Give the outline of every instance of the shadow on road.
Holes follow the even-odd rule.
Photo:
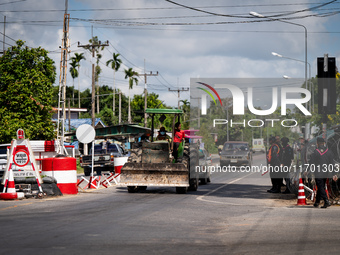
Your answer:
[[[197,191],[188,191],[187,194],[178,194],[178,196],[188,195],[199,196],[214,197],[227,198],[250,199],[274,199],[289,200],[296,199],[296,194],[285,194],[279,193],[275,194],[266,192],[271,187],[269,186],[258,185],[252,184],[223,184],[213,183],[205,185],[200,185]],[[171,187],[148,187],[148,190],[140,191],[134,194],[175,194],[176,192],[175,188]],[[116,192],[123,193],[127,193],[127,188],[121,187],[116,189]]]
[[[243,199],[241,198],[254,199],[282,199],[287,200],[296,199],[296,194],[268,193],[267,190],[271,188],[270,186],[257,185],[253,184],[220,184],[214,183],[207,186],[200,186],[199,190],[194,193],[189,194],[196,195],[204,195],[208,197],[227,197],[238,198]]]

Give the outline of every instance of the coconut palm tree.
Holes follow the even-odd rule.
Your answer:
[[[181,107],[184,113],[183,116],[183,120],[185,123],[187,115],[190,113],[190,102],[186,99],[182,100],[179,101],[183,103],[182,107]]]
[[[80,61],[82,60],[86,60],[85,55],[84,57],[84,53],[77,53],[73,54],[76,55],[70,59],[72,60],[74,58],[77,63],[78,73],[78,77],[77,75],[78,81],[78,105],[79,109],[81,107],[80,100],[80,81],[79,77]]]
[[[78,77],[77,65],[78,65],[76,61],[74,60],[76,59],[72,59],[71,63],[70,64],[70,69],[69,69],[71,76],[73,80],[72,98],[72,103],[74,106],[74,79]]]
[[[129,96],[128,107],[128,123],[131,123],[131,115],[130,98],[130,90],[131,88],[132,90],[134,82],[137,86],[138,85],[138,81],[137,77],[139,76],[138,72],[135,71],[131,68],[127,69],[125,69],[125,79],[129,79],[129,93],[128,98]]]
[[[118,58],[120,55],[119,53],[115,54],[114,52],[113,54],[113,58],[109,60],[106,62],[106,66],[110,66],[113,70],[113,116],[115,116],[115,83],[115,72],[119,70],[120,66],[121,66],[122,60]]]

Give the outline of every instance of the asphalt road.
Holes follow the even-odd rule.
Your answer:
[[[258,173],[220,173],[214,172],[210,184],[200,186],[198,191],[185,194],[176,194],[174,188],[152,188],[142,193],[128,194],[125,188],[114,187],[83,193],[78,195],[44,199],[30,199],[18,201],[0,201],[0,222],[2,237],[0,248],[0,254],[133,254],[318,254],[339,254],[340,244],[338,235],[340,227],[339,215],[340,207],[335,206],[325,209],[315,209],[312,205],[297,207],[294,195],[272,194],[265,192],[270,186],[269,176]],[[264,154],[254,154],[254,164],[259,165],[265,161]]]

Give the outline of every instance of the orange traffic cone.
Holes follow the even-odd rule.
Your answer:
[[[299,180],[298,198],[297,205],[307,205],[306,200],[304,188],[303,182],[301,177]]]
[[[9,200],[20,199],[24,198],[24,193],[22,192],[17,193],[15,188],[15,184],[12,170],[10,169],[8,173],[7,189],[6,192],[0,194],[0,199],[5,200]]]

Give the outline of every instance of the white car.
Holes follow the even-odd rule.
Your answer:
[[[12,145],[9,143],[7,144],[0,144],[0,177],[2,177],[6,167],[7,161],[7,155],[8,147]]]

